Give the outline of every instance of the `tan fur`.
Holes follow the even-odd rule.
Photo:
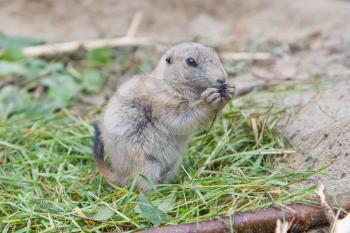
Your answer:
[[[102,141],[113,168],[112,175],[106,171],[106,166],[95,156],[101,171],[106,177],[123,186],[132,178],[140,174],[144,175],[155,184],[171,182],[177,175],[181,161],[181,156],[185,150],[192,135],[200,125],[205,125],[212,121],[215,115],[234,95],[234,86],[228,84],[227,95],[220,94],[217,85],[226,81],[227,75],[219,58],[214,50],[210,47],[196,43],[181,43],[170,48],[162,57],[154,71],[149,75],[134,77],[122,85],[108,103],[101,123]],[[139,177],[137,187],[142,190],[149,190],[149,185],[145,180]],[[198,63],[197,68],[186,64],[186,58],[192,58]],[[167,58],[170,58],[170,64],[167,63]]]

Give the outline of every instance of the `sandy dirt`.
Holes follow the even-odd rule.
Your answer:
[[[315,165],[318,169],[327,164],[331,164],[328,170],[332,177],[319,177],[319,181],[325,183],[328,189],[333,191],[340,192],[350,191],[350,98],[350,79],[339,83],[327,85],[324,89],[318,92],[308,91],[313,92],[310,97],[306,102],[304,97],[305,104],[295,112],[289,111],[292,118],[292,122],[285,127],[286,135],[290,138],[294,145],[300,149],[300,153],[293,158],[294,166],[298,167],[308,165]]]
[[[303,81],[314,80],[324,83],[318,88],[311,88],[301,91],[292,91],[282,96],[269,93],[264,96],[264,102],[274,102],[288,108],[287,120],[281,130],[300,152],[290,158],[292,166],[298,169],[311,165],[319,168],[329,164],[328,176],[316,177],[308,183],[323,183],[327,189],[340,193],[350,190],[350,16],[350,1],[332,0],[315,0],[311,1],[299,0],[251,0],[247,1],[231,0],[178,0],[174,1],[150,0],[141,1],[135,0],[122,1],[116,0],[103,0],[99,1],[89,0],[80,1],[76,0],[0,0],[0,30],[11,35],[22,35],[41,38],[51,41],[63,41],[120,35],[125,34],[135,13],[141,10],[144,16],[136,35],[169,39],[173,41],[184,39],[192,39],[196,36],[206,37],[216,41],[228,38],[235,42],[249,44],[251,50],[265,43],[277,42],[283,44],[274,53],[278,57],[272,67],[264,72],[275,76],[288,77]],[[253,77],[257,67],[252,66],[251,70],[237,78],[237,85]],[[299,47],[292,47],[297,40]]]
[[[249,39],[258,42],[271,38],[276,38],[282,40],[292,40],[317,29],[321,29],[333,34],[342,35],[343,31],[337,29],[346,27],[343,20],[349,16],[349,3],[345,1],[325,0],[304,1],[300,0],[289,1],[285,0],[251,0],[247,1],[233,0],[172,0],[168,1],[156,0],[145,0],[141,1],[135,0],[124,1],[120,0],[102,0],[98,1],[90,0],[0,0],[0,30],[11,35],[25,35],[55,41],[92,38],[125,34],[135,13],[139,11],[143,12],[143,19],[137,34],[142,36],[161,37],[176,39],[183,38],[190,39],[196,36],[200,35],[216,39],[221,39],[226,36],[232,36],[238,39]]]

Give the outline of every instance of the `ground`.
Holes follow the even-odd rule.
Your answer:
[[[311,165],[315,169],[330,166],[326,170],[327,175],[318,175],[303,183],[304,187],[322,182],[328,190],[340,193],[350,190],[350,113],[350,25],[348,21],[350,14],[350,1],[324,0],[307,1],[267,0],[231,1],[227,0],[213,1],[184,0],[170,1],[151,0],[143,1],[83,1],[1,0],[0,5],[0,30],[9,35],[21,35],[53,41],[67,41],[109,36],[124,35],[135,13],[141,11],[144,17],[136,35],[146,37],[159,38],[173,42],[185,39],[189,40],[194,38],[215,45],[219,45],[220,52],[246,51],[254,52],[263,51],[273,54],[273,61],[263,62],[247,62],[240,65],[235,64],[233,71],[229,72],[238,86],[248,82],[258,82],[262,79],[281,79],[288,78],[293,79],[278,87],[272,88],[267,91],[255,93],[246,97],[251,102],[264,105],[272,103],[280,108],[286,109],[286,113],[278,129],[298,152],[290,156],[285,156],[288,165],[299,170]],[[136,54],[136,59],[144,60],[148,53],[143,51]],[[101,104],[102,100],[94,98],[86,100]],[[128,72],[123,72],[123,76],[129,76]],[[143,67],[149,71],[147,64]]]

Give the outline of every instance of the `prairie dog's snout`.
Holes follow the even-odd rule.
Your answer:
[[[228,91],[228,89],[227,89],[229,84],[227,82],[227,74],[224,70],[223,67],[219,67],[217,73],[212,75],[214,76],[213,77],[214,83],[212,87],[217,88],[221,96],[226,96]]]
[[[213,70],[210,74],[211,79],[214,81],[214,85],[220,85],[226,83],[227,79],[227,74],[225,70],[224,69],[223,65],[220,62],[220,64],[213,68]]]
[[[103,175],[120,185],[126,184],[128,180],[140,174],[145,176],[155,184],[172,182],[177,175],[181,161],[181,156],[186,148],[190,137],[200,125],[207,125],[234,95],[234,87],[226,82],[227,75],[219,58],[213,48],[197,43],[181,43],[170,48],[162,57],[156,68],[151,74],[132,78],[121,86],[108,103],[101,122],[101,136],[96,129],[94,158],[98,167]],[[114,171],[109,170],[103,162],[103,148],[107,152]],[[150,188],[146,180],[139,177],[137,187],[142,190],[146,190]]]

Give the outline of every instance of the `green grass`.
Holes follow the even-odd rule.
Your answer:
[[[27,59],[13,53],[3,54],[0,67],[5,67],[0,73],[0,83],[8,83],[0,88],[0,228],[2,232],[25,232],[29,231],[54,232],[67,232],[130,231],[153,226],[193,222],[211,219],[238,211],[257,210],[276,205],[286,205],[296,202],[306,202],[306,196],[314,192],[313,188],[307,189],[292,189],[295,184],[315,174],[313,170],[297,171],[284,168],[282,155],[293,156],[294,151],[285,144],[283,138],[276,130],[277,122],[284,112],[270,106],[255,106],[253,102],[242,99],[233,101],[223,115],[219,117],[211,129],[200,129],[193,139],[183,160],[183,165],[176,184],[167,184],[154,187],[154,192],[143,194],[135,191],[133,181],[125,187],[118,187],[102,178],[95,169],[92,158],[92,123],[100,113],[102,106],[92,103],[101,96],[108,96],[118,76],[150,71],[150,60],[140,62],[132,58],[132,51],[102,49],[91,52],[84,58],[68,58],[68,65],[64,65],[63,59],[51,58],[47,60]]]

